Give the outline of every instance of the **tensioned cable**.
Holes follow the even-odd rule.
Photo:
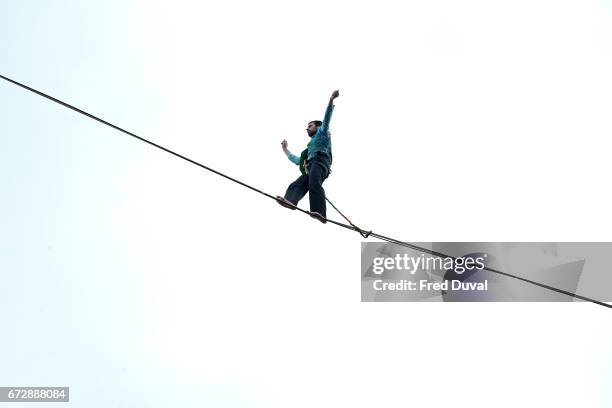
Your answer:
[[[528,279],[492,268],[485,266],[483,269],[494,273],[519,280],[550,290],[583,300],[592,302],[612,309],[612,305],[580,295],[561,289]],[[424,248],[408,243],[400,241],[372,232],[371,235],[382,240],[419,251],[425,252],[438,257],[445,258],[451,258],[456,259],[456,258],[442,253]]]
[[[100,118],[78,108],[42,92],[4,76],[0,75],[1,78],[25,89],[48,99],[70,109],[106,125],[164,151],[180,158],[205,169],[230,180],[270,198],[275,199],[273,196],[266,193],[245,183],[235,179],[200,163],[187,157],[155,143]]]
[[[243,186],[276,201],[275,197],[263,191],[238,180],[178,153],[135,134],[89,113],[49,95],[0,74],[0,78],[29,91],[52,101],[130,136],[200,167]],[[524,278],[491,268],[485,266],[483,270],[520,280],[543,288],[609,308],[612,308],[610,304],[541,283]],[[369,231],[367,235],[392,243],[443,258],[457,258],[435,251],[431,250],[412,244]],[[347,229],[358,232],[363,236],[365,232],[354,225],[349,220],[349,225],[329,219],[327,219],[328,222]],[[301,212],[310,215],[309,211],[296,207]],[[337,210],[333,203],[332,205],[344,218],[344,215]]]

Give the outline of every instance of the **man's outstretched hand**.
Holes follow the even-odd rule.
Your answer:
[[[288,148],[288,142],[285,140],[284,139],[281,143],[281,144],[283,151],[286,151]]]
[[[330,102],[332,101],[339,96],[339,90],[334,90],[336,91],[333,91],[331,96],[330,98]]]

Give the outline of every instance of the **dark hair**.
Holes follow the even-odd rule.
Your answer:
[[[310,121],[309,124],[312,123],[313,123],[318,127],[320,127],[322,124],[323,123],[319,120],[313,120],[315,121]]]

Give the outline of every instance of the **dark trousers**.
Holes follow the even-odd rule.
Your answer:
[[[289,185],[284,197],[289,201],[295,205],[304,197],[307,192],[309,193],[310,205],[310,211],[319,213],[326,218],[326,210],[325,193],[322,184],[329,175],[330,165],[329,156],[319,153],[308,162],[308,175],[302,175]]]

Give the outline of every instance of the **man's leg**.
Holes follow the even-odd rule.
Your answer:
[[[308,185],[309,179],[307,175],[301,175],[300,177],[290,184],[284,196],[284,198],[295,205],[303,198],[308,191],[309,183]]]
[[[329,166],[325,160],[320,157],[316,157],[312,162],[309,169],[308,185],[310,205],[310,212],[317,212],[326,218],[326,211],[325,192],[322,186],[323,181],[327,178],[329,171]]]

